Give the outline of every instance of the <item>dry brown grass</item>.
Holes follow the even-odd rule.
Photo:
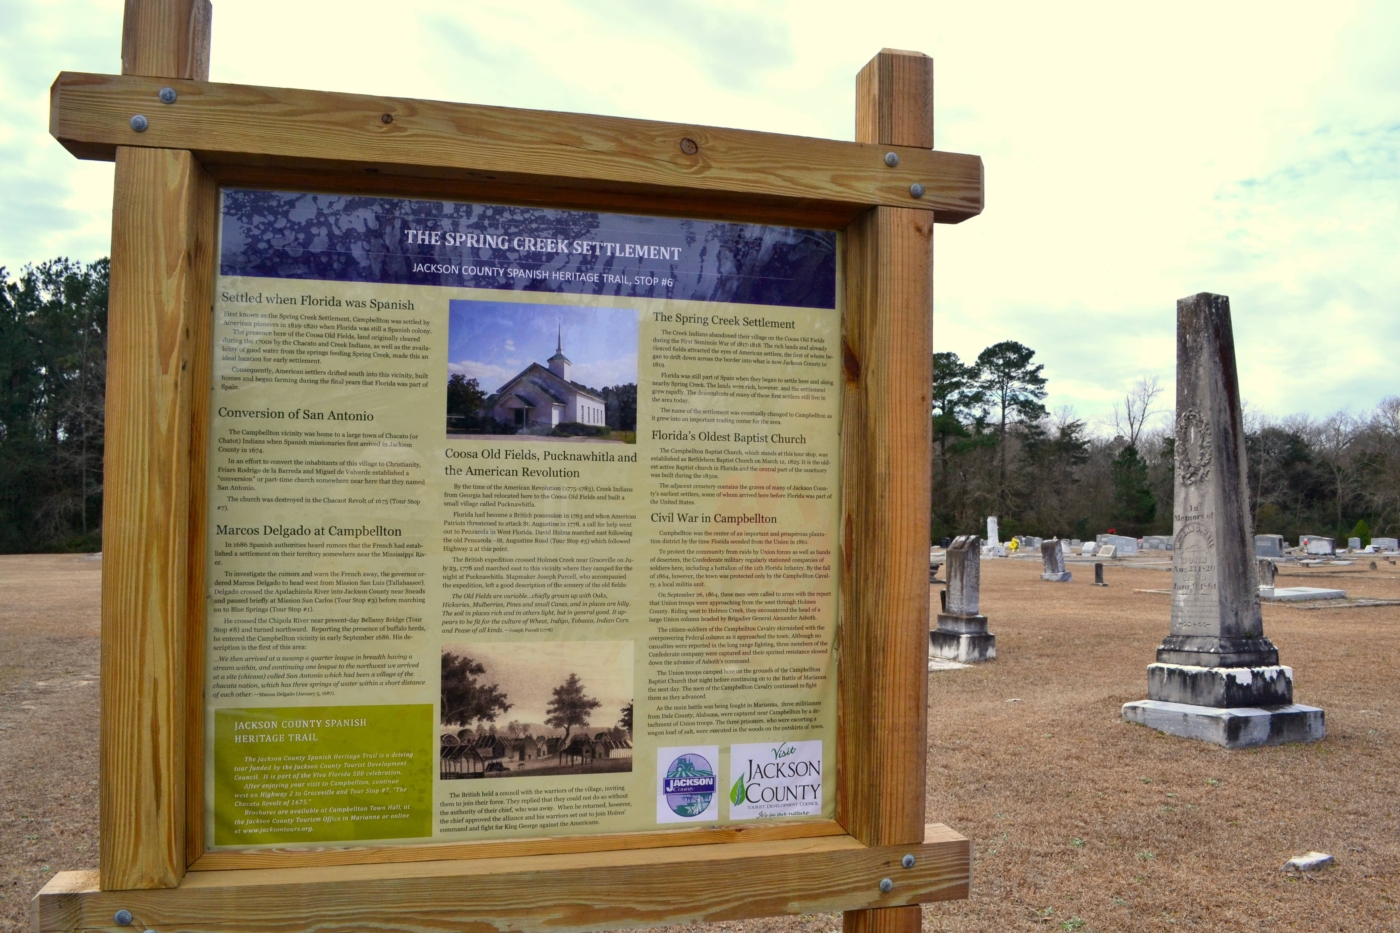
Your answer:
[[[97,864],[98,705],[100,561],[84,555],[0,556],[0,929],[28,930],[28,901],[55,871]]]
[[[972,899],[925,908],[925,929],[945,931],[1266,931],[1400,931],[1400,752],[1395,689],[1400,663],[1400,606],[1313,611],[1273,604],[1265,608],[1265,628],[1295,672],[1296,699],[1327,710],[1328,738],[1321,744],[1232,752],[1122,724],[1120,704],[1145,697],[1147,664],[1167,627],[1168,597],[1132,592],[1169,586],[1163,571],[1112,564],[1106,589],[1091,587],[1092,568],[1076,564],[1071,584],[1041,583],[1038,561],[1017,559],[983,563],[983,607],[998,638],[999,660],[972,669],[931,673],[928,818],[949,824],[973,839],[976,856]],[[0,557],[0,784],[4,801],[0,843],[0,926],[24,930],[28,900],[54,869],[92,866],[96,858],[97,562],[80,557]],[[1400,569],[1381,560],[1380,570],[1302,571],[1279,580],[1280,585],[1342,586],[1354,595],[1400,598]],[[818,915],[683,929],[824,933],[839,925],[839,917]],[[1279,871],[1285,859],[1314,848],[1336,855],[1336,867],[1299,878]]]

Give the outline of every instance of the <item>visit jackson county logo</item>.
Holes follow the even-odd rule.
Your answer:
[[[658,775],[659,779],[657,817],[659,822],[686,822],[718,818],[717,796],[718,788],[717,762],[719,758],[718,747],[658,749]]]
[[[796,816],[816,816],[823,812],[823,766],[822,741],[815,740],[733,745],[730,749],[730,819],[736,820]]]

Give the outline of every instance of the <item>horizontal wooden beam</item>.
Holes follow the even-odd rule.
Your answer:
[[[840,228],[869,207],[915,207],[934,211],[938,222],[956,223],[982,212],[984,171],[980,157],[910,147],[849,142],[683,124],[395,98],[166,79],[63,72],[51,88],[50,133],[79,158],[112,159],[117,146],[191,150],[219,182],[303,186],[303,180],[355,190],[424,191],[433,195],[449,186],[465,195],[597,207],[732,218],[805,220],[815,225]],[[163,104],[157,95],[164,86],[176,90],[176,102]],[[134,115],[145,116],[148,128],[138,133],[130,124]],[[900,156],[896,166],[885,164],[888,151]],[[922,199],[911,196],[914,184],[923,186]]]
[[[646,850],[417,863],[188,873],[177,889],[100,892],[95,872],[62,872],[35,896],[33,930],[47,933],[116,928],[112,918],[119,909],[131,911],[136,929],[177,930],[192,933],[244,933],[249,930],[340,932],[367,930],[439,933],[447,931],[550,933],[731,920],[787,914],[901,906],[967,897],[971,863],[970,841],[942,825],[928,825],[922,844],[866,848],[850,836]],[[915,857],[911,868],[901,865],[906,854]],[[887,893],[879,883],[886,878],[894,883]]]
[[[751,844],[755,842],[846,835],[845,830],[834,820],[779,821],[775,820],[713,826],[690,826],[675,830],[510,839],[407,845],[376,845],[270,848],[224,848],[202,853],[188,868],[192,871],[209,871],[403,862],[414,862],[596,852],[724,844]]]

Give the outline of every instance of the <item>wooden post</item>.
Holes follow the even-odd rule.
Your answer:
[[[116,154],[109,323],[102,603],[100,882],[104,891],[177,886],[186,867],[187,630],[190,562],[190,539],[191,425],[196,403],[191,376],[207,368],[208,318],[211,312],[217,188],[189,151],[118,147]],[[210,12],[208,0],[126,0],[123,41],[123,72],[165,77],[207,79]],[[152,120],[164,105],[153,97],[149,106]]]
[[[918,208],[911,195],[911,208],[879,207],[867,211],[846,229],[846,303],[843,327],[845,392],[843,410],[842,613],[840,683],[841,735],[838,819],[850,834],[868,846],[911,844],[922,838],[924,819],[927,698],[929,473],[932,310],[932,211]],[[857,79],[857,142],[933,148],[932,60],[923,54],[884,50],[862,69]],[[845,912],[846,933],[917,933],[922,923],[919,906]]]

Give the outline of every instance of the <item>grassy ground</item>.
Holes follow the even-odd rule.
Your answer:
[[[1075,565],[1071,584],[1042,583],[1037,559],[983,563],[983,608],[998,639],[999,660],[983,666],[930,674],[927,818],[949,824],[973,839],[976,859],[971,900],[925,908],[927,931],[1377,931],[1400,930],[1400,699],[1400,605],[1314,611],[1272,603],[1265,607],[1265,631],[1295,671],[1296,700],[1326,709],[1328,738],[1320,744],[1232,752],[1122,724],[1118,707],[1146,696],[1146,666],[1168,625],[1169,597],[1133,591],[1170,586],[1164,571],[1112,562],[1105,589],[1091,587],[1092,567]],[[95,865],[98,562],[75,556],[0,557],[0,929],[25,929],[27,902],[54,870]],[[1400,598],[1400,568],[1381,559],[1375,572],[1363,561],[1352,567],[1281,575],[1279,585],[1334,586],[1360,596]],[[824,933],[839,926],[839,917],[820,915],[710,926],[706,931]],[[1279,871],[1283,861],[1314,848],[1337,856],[1336,867],[1302,878]]]

